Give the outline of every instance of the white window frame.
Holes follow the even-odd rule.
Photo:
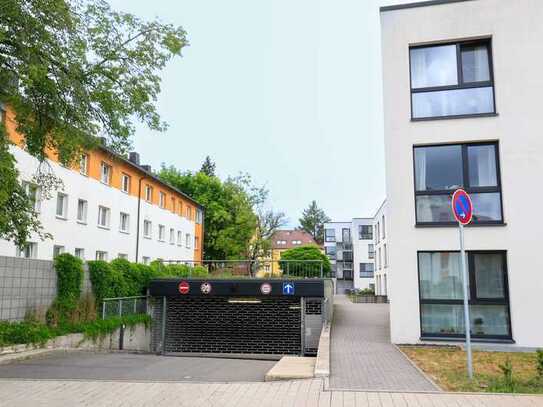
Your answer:
[[[197,224],[201,224],[203,220],[203,211],[201,209],[197,208],[196,211],[196,222]]]
[[[166,194],[164,192],[160,191],[159,192],[159,207],[163,209],[164,207],[165,209]]]
[[[120,232],[128,234],[130,231],[130,216],[129,214],[124,212],[120,212],[119,219],[119,230]],[[126,218],[126,226],[124,229],[123,226],[123,218]]]
[[[124,173],[122,173],[121,180],[121,191],[128,194],[130,193],[131,181],[131,177],[128,175]]]
[[[143,256],[142,259],[143,264],[145,265],[149,265],[151,261],[150,257],[147,256]]]
[[[158,226],[158,241],[163,242],[165,242],[166,229],[164,225],[160,224]]]
[[[83,199],[78,199],[77,210],[76,217],[77,217],[76,221],[81,224],[87,224],[88,210],[88,201]],[[82,217],[80,217],[80,204],[83,203],[83,206]]]
[[[153,188],[151,185],[147,184],[146,183],[145,192],[145,201],[151,203],[152,203]]]
[[[59,255],[65,253],[65,246],[61,245],[54,245],[53,248],[53,258],[54,258]]]
[[[183,235],[182,231],[177,231],[177,244],[178,246],[182,246]]]
[[[16,257],[25,258],[37,258],[37,243],[35,242],[27,242],[25,246],[22,248],[16,248]]]
[[[33,207],[34,211],[38,213],[40,212],[41,204],[40,188],[35,184],[31,182],[25,181],[23,181],[22,185],[23,185],[25,192],[28,197],[28,198],[32,200],[32,194],[33,192],[33,197],[34,203]]]
[[[111,212],[110,208],[104,207],[106,206],[99,205],[98,210],[98,227],[105,229],[110,229],[110,216]],[[101,214],[104,212],[105,210],[105,216],[104,221],[105,219],[105,224],[100,223],[102,218]]]
[[[57,220],[58,219],[66,220],[68,216],[68,195],[62,192],[58,192],[57,195],[56,216]],[[60,214],[58,213],[59,205],[59,198],[61,198],[61,196],[63,200],[62,203],[62,213]]]
[[[75,248],[74,251],[74,256],[79,258],[83,260],[84,260],[85,256],[85,249],[83,248]],[[77,252],[80,251],[80,253]]]
[[[186,248],[191,248],[192,241],[191,236],[188,232],[185,236],[186,241],[185,242]]]
[[[108,253],[107,251],[97,250],[96,252],[95,259],[98,260],[107,261],[108,259]]]
[[[169,235],[169,243],[172,245],[176,244],[175,243],[175,232],[174,228],[170,228]]]
[[[81,175],[88,176],[89,155],[85,153],[81,155],[79,166],[80,166],[79,170]]]
[[[128,258],[128,254],[124,253],[118,253],[118,254],[117,258],[122,259],[123,259],[127,260]]]
[[[111,181],[112,171],[112,166],[103,161],[101,162],[100,173],[100,180],[103,184],[108,185],[110,185]]]
[[[152,239],[152,222],[149,220],[144,220],[143,229],[143,234],[144,238]]]

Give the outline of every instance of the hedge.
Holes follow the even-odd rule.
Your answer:
[[[320,266],[322,264],[316,261],[322,262],[323,277],[328,277],[331,272],[331,265],[327,256],[322,252],[318,246],[314,245],[306,245],[286,250],[282,252],[279,264],[282,271],[290,274],[309,277],[320,277]],[[305,262],[308,260],[312,260],[316,262]]]

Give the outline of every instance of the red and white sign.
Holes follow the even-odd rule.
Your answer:
[[[267,295],[271,293],[272,289],[271,284],[267,283],[263,283],[260,288],[262,294]]]
[[[210,294],[212,290],[212,287],[210,283],[206,282],[205,282],[201,284],[200,289],[203,294]]]
[[[186,281],[181,281],[178,286],[178,291],[179,289],[180,294],[185,295],[189,293],[190,287],[189,283]]]
[[[470,196],[462,189],[457,189],[453,194],[451,203],[454,216],[459,223],[463,225],[467,225],[471,222],[473,214],[473,205]]]

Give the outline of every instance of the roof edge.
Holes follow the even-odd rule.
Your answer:
[[[380,12],[385,12],[398,10],[415,8],[431,6],[442,5],[454,3],[470,1],[475,1],[473,0],[430,0],[428,1],[420,1],[409,3],[386,6],[379,7]]]

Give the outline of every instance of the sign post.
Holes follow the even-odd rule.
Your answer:
[[[468,194],[462,189],[457,189],[452,196],[452,209],[454,216],[458,222],[459,227],[460,245],[460,253],[461,259],[463,280],[464,312],[464,319],[466,343],[467,363],[468,376],[471,380],[473,377],[473,370],[471,345],[470,318],[468,296],[468,275],[466,261],[464,242],[464,226],[471,222],[473,214],[473,207],[472,202]]]

